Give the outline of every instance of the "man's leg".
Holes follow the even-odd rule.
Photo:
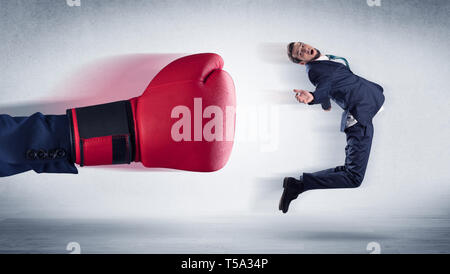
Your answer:
[[[353,126],[345,129],[347,140],[347,145],[345,149],[346,154],[345,165],[313,173],[304,173],[303,176],[304,190],[342,188],[352,188],[359,187],[363,181],[370,153],[374,130],[373,128],[373,124],[371,123],[366,126],[364,126],[358,123]]]

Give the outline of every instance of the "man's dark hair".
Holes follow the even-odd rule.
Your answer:
[[[288,44],[287,49],[287,53],[290,60],[295,63],[299,63],[303,60],[301,60],[292,56],[292,53],[295,42],[292,42]]]

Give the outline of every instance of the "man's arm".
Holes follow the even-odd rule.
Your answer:
[[[314,92],[310,92],[305,90],[300,90],[294,89],[295,94],[296,92],[296,97],[299,102],[311,105],[317,104],[314,101]],[[321,104],[323,110],[327,111],[331,110],[331,103],[329,98],[324,99]]]
[[[331,106],[330,103],[330,99],[331,83],[331,79],[328,77],[322,77],[320,78],[315,91],[310,93],[314,96],[312,101],[308,103],[309,105],[320,104],[326,104],[324,105],[329,107],[327,109]]]
[[[326,111],[330,111],[331,109],[331,103],[329,98],[327,99],[322,103],[321,102],[322,109]]]
[[[70,160],[71,154],[70,139],[68,121],[66,115],[44,115],[39,112],[29,117],[13,117],[0,113],[0,177],[9,176],[31,170],[40,173],[44,172],[49,173],[78,173],[74,163]]]

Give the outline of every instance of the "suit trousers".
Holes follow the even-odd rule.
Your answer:
[[[345,148],[345,152],[346,156],[345,161],[345,165],[320,171],[313,173],[303,173],[303,179],[305,190],[343,188],[355,188],[360,186],[364,178],[369,158],[373,138],[374,130],[372,122],[369,123],[365,126],[358,122],[354,125],[344,130],[346,136],[347,144]]]

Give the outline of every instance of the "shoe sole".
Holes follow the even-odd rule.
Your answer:
[[[279,202],[279,210],[283,212],[284,214],[288,212],[286,211],[284,211],[282,207],[282,202],[284,199],[286,195],[287,181],[287,176],[285,179],[284,177],[283,186],[284,189],[282,195]]]

